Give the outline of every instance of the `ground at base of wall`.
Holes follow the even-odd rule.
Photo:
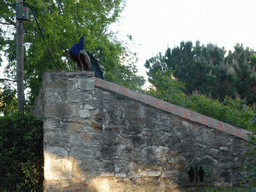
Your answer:
[[[103,177],[98,177],[89,182],[85,182],[74,184],[69,185],[67,181],[67,183],[60,182],[53,185],[48,184],[48,188],[44,191],[51,192],[92,192],[157,192],[215,192],[222,192],[220,191],[229,192],[251,192],[255,191],[256,192],[256,188],[252,189],[247,188],[225,187],[209,187],[205,186],[191,187],[184,187],[180,186],[176,183],[168,179],[163,179],[165,180],[154,178],[139,178],[135,179],[127,178]]]
[[[256,192],[256,188],[254,187],[255,188],[243,187],[213,187],[211,188],[201,189],[201,191],[200,190],[198,191],[198,189],[194,190],[196,189],[191,189],[187,192],[252,192]]]
[[[216,188],[217,187],[211,188],[194,188],[196,187],[183,189],[176,188],[168,189],[168,188],[161,190],[158,189],[158,188],[147,186],[149,187],[143,187],[139,189],[137,187],[124,189],[125,190],[115,190],[112,192],[138,192],[156,192],[154,191],[163,192],[256,192],[256,188]],[[76,189],[70,189],[62,190],[60,191],[63,192],[77,192],[81,191],[86,192],[100,192],[93,187],[88,186],[87,188],[82,190]],[[49,190],[52,192],[59,192],[60,190]],[[107,191],[101,191],[104,192],[109,192],[109,190],[105,190]]]

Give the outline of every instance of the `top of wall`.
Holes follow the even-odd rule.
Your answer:
[[[248,135],[246,134],[252,133],[247,130],[236,127],[231,125],[212,118],[206,116],[190,110],[184,108],[164,101],[160,99],[155,98],[151,96],[137,91],[131,90],[127,88],[111,82],[97,78],[95,78],[95,86],[110,91],[123,95],[129,98],[134,99],[138,101],[154,107],[175,115],[188,120],[199,123],[200,124],[208,126],[210,128],[216,129],[226,133],[246,140],[248,139]]]
[[[248,141],[248,134],[251,134],[251,132],[247,130],[239,128],[223,122],[206,116],[190,110],[184,108],[164,101],[160,99],[155,98],[151,96],[137,91],[131,90],[127,88],[111,82],[97,78],[95,78],[94,73],[90,71],[79,72],[69,71],[68,72],[62,71],[47,71],[44,75],[44,80],[42,81],[47,81],[47,76],[57,74],[56,78],[63,75],[67,78],[90,78],[90,82],[91,86],[99,87],[108,91],[114,92],[146,104],[147,105],[152,106],[159,109],[164,111],[178,116],[184,119],[204,125],[210,128],[219,130],[226,133],[243,139]],[[42,96],[43,92],[41,87],[39,94],[31,111],[35,115],[43,118],[43,105]],[[95,80],[93,82],[92,78]]]

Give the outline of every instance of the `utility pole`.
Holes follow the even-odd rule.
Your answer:
[[[25,100],[24,93],[24,58],[23,41],[24,43],[23,36],[23,20],[19,20],[17,16],[16,29],[16,51],[17,69],[17,86],[18,104],[18,109],[17,107],[18,112],[20,112],[24,113],[24,104]],[[19,7],[19,6],[23,6],[23,0],[17,0],[17,12]],[[18,16],[18,13],[17,14]]]

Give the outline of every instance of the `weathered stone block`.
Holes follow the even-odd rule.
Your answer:
[[[84,79],[78,79],[78,88],[85,91],[92,90],[94,90],[95,84],[95,79],[93,78],[86,78]]]
[[[81,99],[82,95],[80,91],[67,91],[66,94],[67,99],[72,102],[77,102],[81,101],[82,97]]]
[[[68,123],[67,126],[67,132],[72,133],[78,132],[81,131],[84,126],[82,123]]]
[[[115,173],[119,173],[120,172],[120,168],[119,167],[115,167]]]
[[[65,149],[61,147],[46,147],[45,150],[45,154],[52,155],[56,157],[57,158],[63,158],[68,157],[68,151]]]
[[[161,177],[166,178],[174,178],[172,179],[178,178],[179,172],[180,171],[166,171],[162,173]]]
[[[70,154],[72,157],[79,159],[86,159],[94,156],[94,150],[90,149],[84,149],[80,147],[74,147],[76,148],[72,148]]]
[[[55,122],[55,120],[49,119],[45,119],[44,122],[44,130],[50,131],[54,130],[57,126]]]
[[[106,172],[105,173],[101,173],[101,175],[99,176],[106,177],[114,177],[116,175],[114,173]]]
[[[55,133],[53,132],[45,132],[44,135],[44,142],[46,143],[50,142],[54,142],[56,138],[55,137]]]
[[[44,94],[45,94],[43,90],[44,89],[40,89],[37,97],[35,101],[33,107],[32,105],[31,111],[32,115],[39,117],[41,119],[45,118],[44,117]]]
[[[87,118],[91,116],[89,110],[85,109],[81,110],[79,110],[79,116],[82,118]]]
[[[86,104],[87,105],[84,105],[83,109],[91,110],[95,108],[94,107],[90,105]]]
[[[53,90],[50,90],[45,92],[45,97],[46,101],[59,102],[63,101],[62,100],[61,96],[60,95],[57,91]]]
[[[70,180],[68,179],[62,179],[62,181],[61,179],[59,183],[61,187],[62,188],[66,188],[70,186],[71,184]]]
[[[220,157],[220,150],[212,148],[209,150],[209,154],[213,156],[214,158],[219,159]]]
[[[92,101],[93,98],[91,94],[84,92],[81,91],[80,95],[81,93],[81,98],[80,102],[88,102]]]
[[[59,78],[59,80],[48,82],[44,82],[43,84],[43,88],[46,90],[66,90],[64,89],[69,90],[74,90],[77,88],[75,87],[76,81],[74,80],[60,80]]]
[[[126,173],[117,173],[116,172],[115,177],[121,178],[125,178],[126,177]]]
[[[230,150],[226,147],[223,146],[219,148],[221,149],[219,150],[224,151],[228,151]]]
[[[145,171],[141,173],[142,176],[149,177],[158,177],[162,174],[161,173],[160,171]]]
[[[58,103],[48,102],[45,104],[44,111],[44,116],[47,117],[72,117],[77,116],[77,107],[78,106],[67,103]]]
[[[91,147],[96,146],[98,150],[98,145],[100,148],[99,142],[102,141],[102,135],[101,137],[100,133],[96,133],[88,131],[89,132],[81,132],[78,136],[82,143],[82,146],[80,147],[93,148]]]
[[[195,144],[195,145],[201,148],[206,148],[208,146],[198,143]]]
[[[72,171],[72,162],[66,159],[54,159],[49,156],[48,155],[45,159],[45,166],[44,168],[45,172],[45,176],[44,176],[46,180],[54,180],[67,179],[71,179],[72,175],[71,173]]]
[[[140,178],[141,176],[137,173],[134,171],[132,171],[128,173],[128,177],[134,179]]]

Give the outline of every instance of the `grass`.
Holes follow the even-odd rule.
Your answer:
[[[224,187],[218,188],[220,187],[216,187],[212,189],[207,188],[205,192],[256,192],[256,188],[248,188],[236,187],[232,189]]]

